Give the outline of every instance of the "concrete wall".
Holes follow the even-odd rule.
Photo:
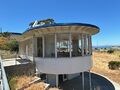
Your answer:
[[[83,56],[79,57],[65,58],[43,58],[35,57],[36,68],[38,69],[38,72],[46,73],[51,74],[72,74],[86,71],[90,70],[90,69],[92,66],[92,61],[91,56],[84,56],[82,57]]]
[[[30,59],[33,55],[33,48],[32,39],[30,39],[23,41],[19,42],[19,54],[21,57]]]
[[[5,69],[7,76],[10,76],[19,75],[17,76],[22,75],[33,75],[34,73],[34,65],[31,63],[27,63],[29,64],[23,64],[10,66],[6,66]]]

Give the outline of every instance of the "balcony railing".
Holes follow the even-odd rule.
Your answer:
[[[2,62],[1,55],[0,58],[0,77],[1,83],[0,87],[1,85],[0,89],[3,90],[10,90],[10,89],[7,78],[4,67]]]
[[[64,58],[43,58],[35,57],[36,67],[38,71],[39,72],[51,74],[70,74],[77,73],[90,70],[90,69],[92,66],[92,61],[91,56],[82,56],[84,57],[80,57]]]

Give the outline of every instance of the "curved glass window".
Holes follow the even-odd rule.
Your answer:
[[[42,38],[43,37],[38,37],[37,40],[37,55],[38,57],[42,57],[43,55],[43,48],[42,41],[43,43]]]
[[[71,38],[72,42],[71,46],[73,47],[71,47],[72,51],[72,57],[78,56],[82,56],[82,48],[81,44],[82,46],[81,41],[82,37],[81,34],[72,34],[72,40]]]
[[[84,50],[83,48],[84,55],[90,55],[91,53],[92,48],[91,45],[91,41],[90,37],[91,39],[90,35],[85,34],[83,35],[83,39],[84,45],[83,43],[84,47]]]
[[[49,35],[45,35],[44,38],[44,47],[45,53],[45,57],[55,57],[55,38],[54,34],[47,34]]]
[[[92,50],[91,41],[91,36],[86,34],[74,33],[70,34],[66,33],[62,33],[58,34],[48,34],[44,35],[44,39],[41,37],[37,37],[37,49],[38,57],[75,57],[80,56],[91,55],[92,51],[90,50]]]
[[[70,57],[70,51],[69,44],[70,46],[69,38],[69,34],[57,34],[57,57]]]

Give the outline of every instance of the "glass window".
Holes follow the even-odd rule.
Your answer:
[[[84,37],[84,55],[89,55],[90,54],[90,50],[91,46],[90,48],[90,42],[91,42],[89,37],[91,36],[88,35],[84,35],[83,39]]]
[[[91,36],[89,35],[87,35],[87,44],[88,42],[87,47],[87,54],[90,55],[92,54],[92,49],[91,40]]]
[[[38,57],[42,57],[43,55],[43,50],[42,41],[42,37],[38,37],[37,40],[37,55]]]
[[[44,36],[44,40],[45,50],[44,48],[45,52],[45,57],[55,57],[55,35],[53,34],[49,34]]]
[[[69,34],[57,34],[57,57],[70,57],[69,44],[70,46],[69,38]]]
[[[79,34],[79,48],[78,52],[79,50],[79,55],[82,56],[82,36],[83,35]]]
[[[87,54],[86,50],[87,52],[87,46],[86,39],[86,35],[83,35],[83,40],[84,44],[83,42],[84,47],[83,50],[85,56]]]
[[[72,34],[72,45],[71,43],[72,47],[72,57],[79,56],[83,55],[82,54],[81,43],[81,37],[82,39],[81,34]]]

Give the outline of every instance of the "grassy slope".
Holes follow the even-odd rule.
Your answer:
[[[110,70],[108,67],[108,62],[111,61],[120,61],[120,51],[117,51],[112,54],[109,54],[105,52],[93,52],[93,66],[92,71],[99,73],[106,76],[112,80],[120,84],[120,70]]]
[[[46,83],[42,82],[35,83],[29,86],[28,84],[35,79],[34,77],[30,76],[13,76],[15,77],[11,77],[9,80],[9,82],[11,90],[14,90],[19,89],[23,87],[25,87],[24,90],[45,90],[44,87],[45,89],[45,84]],[[50,88],[47,90],[60,90],[57,88]],[[23,90],[23,89],[22,88],[22,90]]]

